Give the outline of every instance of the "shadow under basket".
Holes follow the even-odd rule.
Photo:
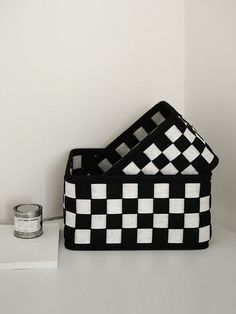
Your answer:
[[[207,248],[211,235],[211,172],[205,175],[102,175],[87,174],[85,170],[87,164],[91,162],[96,155],[102,152],[102,149],[75,149],[70,152],[65,175],[64,196],[64,229],[65,247],[74,250],[113,250],[178,249],[200,249]]]

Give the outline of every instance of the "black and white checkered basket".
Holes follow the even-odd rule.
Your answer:
[[[144,175],[116,174],[90,174],[85,170],[95,157],[106,152],[101,149],[78,149],[71,151],[67,165],[65,176],[64,201],[64,220],[65,224],[64,233],[66,248],[76,250],[141,249],[202,249],[207,247],[211,236],[211,172],[200,175]]]
[[[140,174],[147,175],[154,175],[158,174],[165,175],[194,175],[203,174],[211,171],[218,165],[218,159],[209,146],[191,125],[171,106],[163,100],[146,113],[130,127],[118,137],[99,154],[94,159],[88,166],[87,171],[92,174],[117,174],[136,175]]]

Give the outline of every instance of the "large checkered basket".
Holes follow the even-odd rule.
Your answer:
[[[96,156],[104,156],[108,151],[101,149],[75,149],[70,154],[65,175],[64,198],[64,220],[65,224],[64,233],[66,248],[76,250],[87,249],[91,250],[124,249],[201,249],[207,247],[211,236],[211,173],[194,175],[187,174],[177,175],[166,175],[160,174],[150,175],[130,174],[95,174],[86,170]],[[175,130],[180,127],[175,124],[173,129],[169,128],[166,134],[174,144],[177,140]],[[185,131],[185,135],[193,144],[193,135],[188,127],[184,130],[180,128],[181,135],[177,132],[179,138]],[[213,160],[209,150],[203,154],[209,162]],[[153,151],[149,157],[145,147],[147,157],[153,159]]]

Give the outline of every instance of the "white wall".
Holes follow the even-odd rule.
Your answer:
[[[0,188],[0,222],[10,222],[12,217],[11,209],[15,204],[23,202],[38,202],[44,205],[45,216],[62,214],[62,195],[63,175],[67,156],[70,149],[77,147],[102,147],[150,107],[163,98],[171,103],[183,113],[184,96],[184,0],[50,0],[33,1],[29,0],[0,0],[0,136],[1,150],[0,157],[1,165]]]
[[[213,217],[216,222],[222,224],[232,230],[236,231],[236,212],[235,207],[236,183],[236,118],[236,15],[236,0],[186,0],[186,113],[187,117],[192,120],[201,132],[206,137],[220,157],[220,165],[214,173],[213,182]]]

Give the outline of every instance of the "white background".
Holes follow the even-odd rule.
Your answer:
[[[0,0],[0,104],[1,108],[0,119],[1,166],[0,185],[1,189],[0,200],[0,222],[9,222],[12,216],[11,209],[15,204],[23,202],[37,202],[43,204],[45,216],[49,216],[62,214],[62,206],[63,176],[67,157],[70,150],[77,147],[104,147],[117,135],[149,108],[162,99],[169,101],[182,112],[184,103],[184,1],[174,0],[122,0],[118,1],[112,0],[73,0],[18,1],[14,0]]]
[[[37,202],[43,204],[45,217],[62,214],[62,196],[63,176],[67,157],[70,150],[76,147],[103,147],[148,109],[162,99],[168,101],[187,117],[200,131],[219,155],[222,163],[215,172],[213,189],[214,195],[214,218],[236,232],[234,207],[235,171],[234,163],[236,152],[233,146],[235,131],[234,104],[236,97],[235,86],[236,19],[235,21],[236,4],[235,0],[122,0],[118,1],[112,0],[44,0],[30,1],[0,0],[0,166],[1,171],[0,180],[0,222],[6,223],[12,221],[11,209],[15,204],[23,202]]]
[[[205,137],[220,157],[220,164],[214,172],[213,183],[213,217],[215,221],[236,232],[236,212],[235,208],[236,192],[236,90],[236,0],[186,0],[186,79],[185,89],[186,93],[185,106],[186,117],[193,121],[196,127]]]

